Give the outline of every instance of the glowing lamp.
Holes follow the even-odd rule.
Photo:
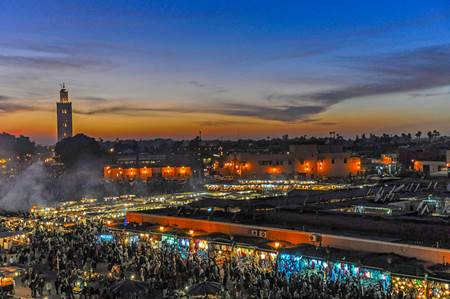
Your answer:
[[[200,241],[199,244],[198,243],[200,249],[205,249],[206,248],[206,244],[202,241]]]
[[[194,234],[194,230],[189,230],[189,234],[192,235]]]
[[[275,242],[274,246],[276,246],[274,247],[278,249],[280,247],[280,243],[279,242]]]
[[[160,226],[159,229],[160,231],[164,231],[164,226]]]

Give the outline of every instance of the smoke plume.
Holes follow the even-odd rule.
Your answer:
[[[48,198],[48,194],[45,187],[45,182],[47,177],[45,168],[42,162],[36,162],[31,165],[16,178],[10,186],[6,181],[1,184],[1,190],[3,193],[0,200],[0,208],[7,211],[15,211],[26,210],[35,204],[43,204],[47,202]]]

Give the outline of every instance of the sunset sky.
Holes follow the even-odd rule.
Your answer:
[[[50,144],[56,141],[56,102],[59,96],[59,83],[66,82],[74,110],[74,131],[105,139],[120,138],[153,138],[158,137],[193,138],[201,130],[205,138],[237,138],[291,135],[328,135],[329,130],[350,137],[363,133],[390,133],[440,130],[442,134],[450,134],[450,0],[371,1],[253,1],[247,0],[129,1],[23,1],[1,0],[0,8],[0,131],[28,135],[39,142]]]

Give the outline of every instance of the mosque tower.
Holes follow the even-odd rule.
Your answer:
[[[72,128],[72,103],[69,101],[68,92],[65,87],[64,82],[60,91],[60,99],[57,103],[57,137],[58,141],[68,137],[72,137],[73,133]]]

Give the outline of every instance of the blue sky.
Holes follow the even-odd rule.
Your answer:
[[[437,129],[449,134],[450,36],[450,5],[447,1],[319,1],[206,1],[13,1],[0,1],[0,128],[10,132],[27,134],[43,142],[53,142],[55,129],[54,108],[60,82],[67,82],[76,112],[74,118],[76,131],[107,138],[124,137],[192,137],[200,129],[209,138],[227,138],[275,136],[287,133],[293,135],[325,135],[331,130],[350,136],[370,131],[377,133]]]

